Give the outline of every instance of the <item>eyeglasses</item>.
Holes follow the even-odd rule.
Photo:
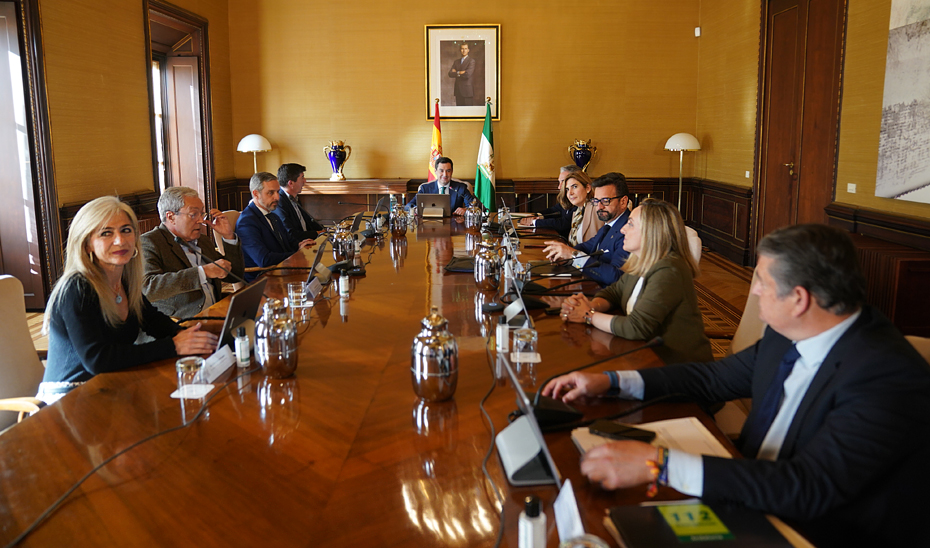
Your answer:
[[[602,203],[607,208],[613,200],[617,200],[622,198],[622,196],[614,196],[616,197],[611,197],[599,199],[595,198],[590,199],[589,202],[595,207]]]
[[[202,222],[211,220],[212,218],[209,212],[194,211],[186,213],[179,212],[175,214],[188,216],[191,220],[196,221],[200,221]]]

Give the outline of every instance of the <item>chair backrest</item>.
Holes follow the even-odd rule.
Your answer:
[[[699,264],[702,252],[702,242],[696,230],[690,227],[685,226],[686,233],[690,250],[696,264]]]
[[[924,358],[930,364],[930,338],[927,338],[915,336],[906,336],[906,338]]]
[[[754,344],[762,337],[767,324],[759,318],[759,301],[758,296],[752,293],[752,284],[750,290],[744,310],[739,324],[731,342],[730,353],[737,353]]]
[[[3,350],[0,360],[0,398],[31,396],[35,395],[44,374],[44,370],[33,343],[26,317],[23,285],[17,278],[3,274],[0,278],[0,346]],[[5,413],[0,416],[0,430],[16,422],[16,415],[12,413]]]
[[[232,210],[222,211],[224,216],[228,219],[230,225],[234,230],[240,213],[240,211]],[[214,230],[214,239],[216,248],[220,253],[225,255],[225,250],[222,236]]]

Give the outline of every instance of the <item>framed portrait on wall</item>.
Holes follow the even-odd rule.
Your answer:
[[[490,96],[492,120],[499,120],[500,83],[500,25],[494,24],[470,25],[425,25],[426,74],[426,119],[433,119],[435,100],[439,100],[440,118],[448,120],[465,120],[484,119],[486,112],[485,103]]]

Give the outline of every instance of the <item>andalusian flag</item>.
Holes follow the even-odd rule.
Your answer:
[[[440,126],[439,105],[438,99],[435,106],[434,123],[432,133],[432,137],[428,170],[428,182],[436,181],[435,166],[435,160],[442,156],[442,143]]]
[[[488,101],[485,120],[478,153],[475,186],[475,194],[479,201],[490,211],[496,211],[494,158],[490,103]]]

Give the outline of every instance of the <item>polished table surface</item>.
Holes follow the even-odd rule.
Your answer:
[[[493,440],[477,404],[493,384],[495,388],[486,405],[498,433],[516,406],[511,386],[495,374],[482,331],[498,319],[475,311],[491,297],[476,291],[472,274],[446,274],[442,267],[454,256],[467,256],[479,236],[466,232],[456,219],[412,227],[406,237],[367,241],[360,256],[367,262],[367,276],[352,279],[351,297],[345,302],[330,288],[298,327],[299,365],[295,376],[284,380],[266,379],[260,371],[236,380],[236,368],[220,379],[203,416],[188,426],[137,446],[93,475],[23,542],[24,546],[60,545],[343,546],[493,546],[498,532],[500,507],[493,488],[482,473],[481,463]],[[202,402],[169,398],[177,383],[172,360],[98,377],[0,436],[0,543],[7,544],[93,466],[145,437],[179,425],[193,417]],[[435,305],[448,320],[459,347],[459,375],[456,396],[446,403],[420,403],[412,390],[410,350],[421,320]],[[521,373],[521,381],[533,387],[551,374],[633,348],[643,343],[628,341],[534,311],[542,364]],[[579,454],[566,432],[545,435],[563,477],[571,478],[586,529],[613,544],[602,523],[605,508],[645,500],[644,488],[606,492],[591,484],[579,473]],[[525,495],[539,495],[548,516],[548,545],[559,545],[552,507],[558,490],[553,486],[514,488],[507,483],[496,453],[488,460],[488,469],[505,502],[504,546],[517,546],[517,520]],[[691,404],[660,404],[629,416],[629,422],[642,422],[695,414],[728,445],[708,417]],[[613,369],[636,369],[663,365],[649,349],[609,363]],[[306,272],[294,269],[270,273],[266,294],[283,298],[285,283],[306,278]],[[603,399],[583,408],[589,417],[602,416],[634,405],[629,402]],[[307,266],[315,251],[307,249],[282,264],[294,267]],[[228,302],[223,300],[207,314],[222,315]],[[678,498],[677,492],[664,488],[658,498]],[[538,249],[526,249],[522,258],[541,255]],[[210,321],[207,327],[218,331],[220,322]]]

